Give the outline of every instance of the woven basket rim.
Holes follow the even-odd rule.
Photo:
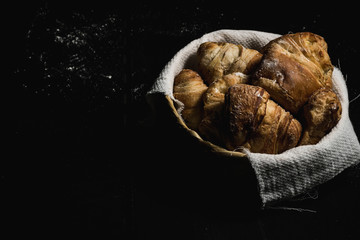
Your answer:
[[[213,143],[203,139],[197,132],[189,128],[185,123],[180,115],[176,109],[174,105],[174,103],[170,96],[166,95],[164,95],[168,105],[173,115],[175,115],[178,124],[190,135],[194,138],[195,138],[202,144],[211,149],[211,151],[218,153],[221,155],[224,155],[237,158],[242,158],[246,157],[246,154],[241,152],[233,151],[228,150],[224,148]]]

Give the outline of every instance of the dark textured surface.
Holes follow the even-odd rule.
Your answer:
[[[177,142],[162,141],[168,135],[149,124],[150,110],[144,97],[163,67],[176,52],[192,40],[208,32],[220,29],[251,29],[284,34],[289,32],[310,31],[323,36],[328,43],[330,56],[334,65],[340,67],[347,80],[350,103],[350,116],[358,137],[360,133],[359,97],[360,88],[357,82],[357,57],[360,50],[352,29],[357,20],[355,8],[315,9],[272,10],[271,5],[248,6],[240,3],[212,5],[203,1],[195,1],[188,4],[178,2],[162,4],[150,3],[134,3],[120,7],[106,3],[58,3],[27,4],[10,8],[13,22],[7,33],[11,51],[9,59],[12,88],[11,97],[12,144],[11,157],[3,160],[1,179],[4,185],[6,199],[7,221],[14,229],[11,233],[38,236],[76,236],[81,237],[98,236],[103,238],[122,237],[138,239],[357,239],[359,232],[360,172],[358,166],[348,169],[332,180],[319,187],[302,201],[288,201],[279,205],[282,209],[257,210],[259,199],[249,200],[245,194],[257,190],[251,188],[254,179],[250,176],[248,182],[237,177],[238,164],[225,160],[221,163],[208,156],[195,163],[191,143],[187,143],[180,152],[174,146]],[[346,14],[339,17],[334,11]]]

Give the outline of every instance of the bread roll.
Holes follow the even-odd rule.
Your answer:
[[[192,70],[188,69],[184,69],[175,77],[174,81],[174,85],[173,94],[176,99],[180,101],[184,104],[184,108],[181,114],[187,126],[193,130],[197,130],[203,114],[203,104],[202,97],[207,88],[199,74]]]
[[[249,74],[255,67],[259,63],[262,56],[258,51],[246,48],[241,45],[237,45],[229,43],[224,43],[206,42],[201,44],[197,52],[197,54],[199,61],[199,72],[209,86],[213,81],[222,77],[227,74],[237,72],[241,72],[245,74]]]
[[[308,102],[304,107],[303,112],[305,123],[303,136],[301,140],[300,145],[316,144],[337,124],[341,117],[342,108],[339,100],[336,94],[329,88],[321,88],[313,94],[310,98]]]
[[[332,76],[333,68],[327,50],[327,44],[321,36],[308,32],[288,34],[271,41],[260,52],[230,43],[205,42],[200,45],[197,54],[199,63],[198,68],[200,75],[189,69],[184,69],[174,78],[174,97],[185,105],[181,114],[187,126],[192,129],[197,131],[204,139],[233,151],[247,148],[252,152],[274,154],[281,153],[298,145],[316,144],[336,125],[341,116],[341,105],[337,96],[332,90]],[[299,117],[304,125],[304,132],[302,125],[293,115]]]
[[[262,50],[263,57],[254,75],[254,80],[253,84],[262,87],[268,91],[274,100],[287,110],[294,114],[298,112],[308,100],[311,95],[317,90],[325,86],[332,87],[332,80],[331,80],[333,68],[327,50],[327,44],[322,37],[312,33],[306,32],[301,33],[288,34],[278,38],[268,43]]]
[[[244,84],[236,84],[229,88],[227,93],[225,102],[226,108],[225,113],[228,120],[228,130],[229,136],[227,146],[230,150],[236,150],[243,146],[254,152],[276,154],[296,146],[300,138],[302,129],[301,125],[292,115],[270,99],[270,94],[261,87]]]
[[[235,84],[244,83],[248,82],[249,76],[238,72],[223,76],[222,78],[217,79],[212,83],[204,94],[203,101],[204,99],[204,117],[201,122],[199,126],[199,131],[202,136],[207,139],[213,142],[223,145],[223,139],[222,135],[223,129],[223,112],[225,97],[225,95],[229,87]]]

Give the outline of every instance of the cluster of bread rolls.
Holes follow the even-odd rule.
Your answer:
[[[308,32],[284,35],[271,41],[259,51],[230,43],[205,42],[201,44],[197,52],[198,66],[194,70],[184,69],[174,78],[174,97],[185,105],[181,114],[188,127],[196,131],[205,139],[231,150],[239,150],[244,147],[253,152],[277,154],[299,145],[315,144],[335,126],[341,117],[341,104],[336,94],[332,89],[332,74],[333,68],[327,50],[327,44],[321,36]]]

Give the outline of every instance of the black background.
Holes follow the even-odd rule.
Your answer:
[[[332,180],[316,188],[308,199],[301,201],[288,201],[279,205],[289,209],[259,210],[259,199],[248,196],[257,194],[253,175],[245,179],[238,178],[237,172],[241,166],[225,159],[214,159],[210,156],[196,154],[192,145],[170,137],[165,126],[158,126],[151,121],[151,111],[144,97],[164,66],[174,54],[192,40],[219,29],[247,29],[285,34],[289,32],[310,31],[323,36],[328,43],[330,56],[334,65],[340,67],[347,81],[350,103],[350,116],[358,137],[360,133],[359,87],[357,74],[359,47],[355,30],[359,21],[355,6],[338,7],[291,4],[285,5],[234,2],[178,1],[158,3],[133,2],[122,5],[107,2],[93,3],[77,3],[71,2],[51,3],[45,2],[34,3],[15,3],[6,10],[4,34],[7,68],[10,72],[11,90],[3,89],[8,100],[11,136],[4,148],[12,153],[3,158],[1,180],[3,188],[6,228],[15,236],[19,235],[52,237],[59,236],[137,239],[357,239],[359,235],[360,166],[347,169]],[[288,208],[306,209],[305,211],[293,210]]]

